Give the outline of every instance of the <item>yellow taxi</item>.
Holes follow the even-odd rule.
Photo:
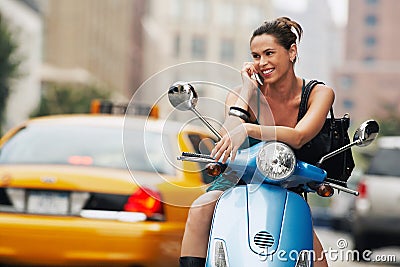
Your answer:
[[[75,266],[177,266],[188,207],[194,199],[205,191],[208,177],[202,172],[202,166],[192,162],[180,162],[175,158],[183,151],[202,153],[209,152],[213,144],[207,132],[198,128],[164,120],[156,120],[134,116],[98,115],[89,114],[51,116],[32,119],[5,134],[0,141],[0,264]]]

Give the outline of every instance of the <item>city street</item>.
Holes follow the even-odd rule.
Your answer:
[[[334,231],[328,228],[318,227],[315,230],[321,241],[325,250],[328,251],[327,257],[329,262],[329,267],[335,267],[354,266],[358,267],[362,266],[373,267],[400,266],[400,247],[395,247],[374,249],[370,256],[367,252],[366,256],[372,261],[366,262],[357,261],[357,252],[352,250],[353,246],[351,236],[347,233]],[[360,259],[363,255],[359,255]]]

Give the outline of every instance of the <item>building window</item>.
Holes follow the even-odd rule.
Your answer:
[[[339,77],[339,84],[342,89],[347,90],[351,88],[353,84],[354,80],[353,82],[353,77],[352,77],[349,75],[344,75]]]
[[[221,61],[228,62],[232,62],[234,59],[235,54],[234,47],[235,49],[234,41],[232,40],[223,40],[221,41],[220,50],[220,57]]]
[[[374,15],[367,15],[365,18],[365,23],[369,26],[376,26],[377,22],[377,17]]]
[[[378,0],[366,0],[366,3],[369,5],[376,5],[378,2]]]
[[[343,99],[343,107],[346,109],[353,109],[354,105],[354,102],[353,101],[349,99],[345,99],[344,101]]]
[[[174,39],[174,49],[173,53],[175,57],[179,57],[180,56],[181,44],[181,36],[178,34],[177,34]]]
[[[367,64],[372,64],[375,60],[376,59],[372,56],[365,56],[363,61]]]
[[[376,40],[375,36],[367,36],[366,38],[365,36],[364,42],[367,48],[368,47],[374,47],[376,44]]]
[[[193,58],[198,59],[205,59],[206,51],[206,43],[204,38],[202,37],[194,37],[192,40],[191,48],[192,56]]]

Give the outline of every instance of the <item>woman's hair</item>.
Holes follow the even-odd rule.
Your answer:
[[[287,17],[280,17],[276,19],[271,21],[266,21],[254,31],[250,40],[250,44],[255,37],[264,34],[268,34],[274,36],[279,44],[283,46],[288,51],[292,44],[299,42],[302,36],[303,32],[302,27],[296,22]]]

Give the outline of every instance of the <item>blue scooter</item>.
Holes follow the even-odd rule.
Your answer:
[[[357,195],[358,192],[336,184],[325,181],[327,175],[326,171],[313,165],[297,160],[292,149],[284,143],[273,141],[268,142],[261,142],[251,147],[238,151],[235,161],[224,164],[217,162],[208,155],[200,154],[184,153],[177,159],[196,162],[207,163],[207,170],[214,176],[221,174],[230,177],[237,177],[241,179],[237,185],[223,193],[216,204],[210,233],[206,266],[220,267],[251,266],[289,266],[306,267],[313,266],[313,257],[320,257],[313,252],[313,237],[312,220],[309,206],[303,196],[288,189],[301,187],[304,192],[313,193],[326,197],[332,196],[334,189]],[[177,82],[170,87],[168,94],[171,105],[180,110],[192,110],[220,140],[220,135],[195,108],[198,98],[193,86],[184,82]],[[356,131],[352,142],[348,145],[324,156],[319,163],[338,154],[355,145],[360,146],[369,145],[377,136],[379,129],[377,122],[373,120],[367,120]]]

